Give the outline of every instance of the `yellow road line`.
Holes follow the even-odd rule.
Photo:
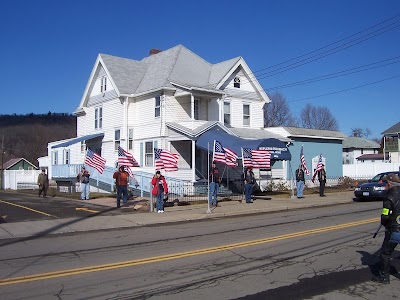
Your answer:
[[[53,217],[58,218],[55,216],[51,215],[44,212],[39,211],[31,208],[16,204],[1,200],[0,201],[2,203],[3,203],[14,206],[22,208],[28,210],[44,215]]]
[[[0,286],[15,284],[19,283],[36,281],[41,280],[75,275],[87,273],[103,271],[140,265],[177,259],[216,252],[257,245],[292,238],[314,234],[341,229],[363,225],[371,223],[379,222],[381,218],[374,218],[365,220],[331,226],[309,230],[298,232],[277,236],[245,242],[237,243],[214,247],[184,252],[165,255],[120,262],[87,267],[71,269],[24,276],[19,277],[7,278],[0,281]]]
[[[94,213],[98,213],[100,211],[93,210],[86,208],[75,208],[76,211],[81,210]]]

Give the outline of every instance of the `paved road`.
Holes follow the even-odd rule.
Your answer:
[[[4,220],[8,223],[26,221],[60,219],[74,217],[84,217],[96,215],[117,215],[127,213],[133,213],[130,211],[126,211],[113,207],[109,207],[94,205],[86,201],[75,200],[71,199],[56,197],[49,197],[45,198],[30,194],[3,192],[0,191],[0,216],[6,216]]]
[[[40,237],[19,241],[0,241],[1,256],[0,261],[0,285],[3,299],[201,299],[379,299],[395,299],[400,293],[400,286],[393,275],[390,288],[370,282],[383,234],[372,240],[372,235],[378,224],[381,202],[353,203],[342,205],[246,216],[169,224],[158,224],[148,227],[141,227]],[[400,271],[400,264],[395,259],[394,266]]]

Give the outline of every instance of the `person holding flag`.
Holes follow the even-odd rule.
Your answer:
[[[301,162],[298,168],[295,173],[296,181],[296,186],[297,198],[304,198],[303,193],[305,185],[305,173],[308,177],[310,175],[310,171],[308,169],[306,165],[305,158],[303,150],[303,146],[302,144],[300,155],[300,162]]]
[[[215,205],[216,208],[218,205],[217,195],[218,193],[218,188],[220,184],[221,181],[219,169],[216,167],[216,163],[214,160],[212,163],[212,167],[211,171],[209,175],[209,202],[210,206]]]
[[[303,169],[303,165],[301,163],[295,173],[296,181],[296,187],[297,197],[298,199],[303,198],[304,198],[303,193],[304,188],[305,184],[305,173]]]
[[[314,184],[315,178],[318,174],[319,186],[319,191],[320,197],[325,197],[324,192],[324,190],[326,182],[326,172],[324,168],[325,164],[324,166],[322,159],[322,154],[320,154],[319,158],[314,174],[312,178],[312,181]]]
[[[245,196],[246,203],[254,203],[251,200],[252,193],[255,182],[255,177],[251,167],[247,167],[244,173],[245,194]]]

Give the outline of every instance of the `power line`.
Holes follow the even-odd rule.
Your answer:
[[[373,38],[384,33],[400,27],[400,25],[397,25],[382,32],[374,34],[375,32],[366,35],[349,42],[326,51],[310,57],[306,58],[302,60],[274,70],[255,76],[244,81],[244,83],[250,82],[255,79],[259,80],[279,74],[299,67],[321,59],[339,52],[354,46]],[[396,23],[400,22],[400,20],[394,23],[389,25],[390,26]],[[372,34],[374,35],[367,37],[365,37]],[[376,31],[383,30],[380,29]],[[358,40],[361,41],[354,42]],[[343,46],[348,45],[345,47]]]
[[[398,61],[393,62],[368,68],[366,68],[366,67],[374,65],[391,60],[395,59],[400,58],[400,56],[364,65],[332,73],[323,75],[316,77],[303,80],[282,85],[263,89],[265,91],[270,91],[285,88],[296,86],[303,85],[311,83],[330,79],[349,75],[370,70],[390,65],[400,63],[400,60]]]
[[[400,75],[396,75],[396,76],[391,77],[377,81],[368,83],[366,84],[350,88],[337,91],[329,93],[304,98],[292,100],[288,100],[287,102],[294,102],[306,100],[316,98],[318,98],[331,95],[348,91],[360,88],[371,85],[379,83],[385,81],[390,80],[395,78],[400,77]]]

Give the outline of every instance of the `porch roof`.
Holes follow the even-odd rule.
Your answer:
[[[207,150],[210,146],[210,151],[212,151],[214,140],[219,141],[224,147],[233,150],[241,158],[241,148],[260,149],[271,150],[271,159],[276,160],[291,160],[291,155],[286,143],[276,138],[249,139],[245,139],[240,137],[229,134],[220,128],[215,127],[200,135],[195,144],[202,149]]]
[[[67,147],[71,145],[82,141],[86,141],[99,137],[103,137],[104,135],[104,133],[95,133],[97,134],[93,134],[79,137],[73,138],[69,140],[59,144],[55,145],[54,144],[51,148],[55,149],[53,148]]]

